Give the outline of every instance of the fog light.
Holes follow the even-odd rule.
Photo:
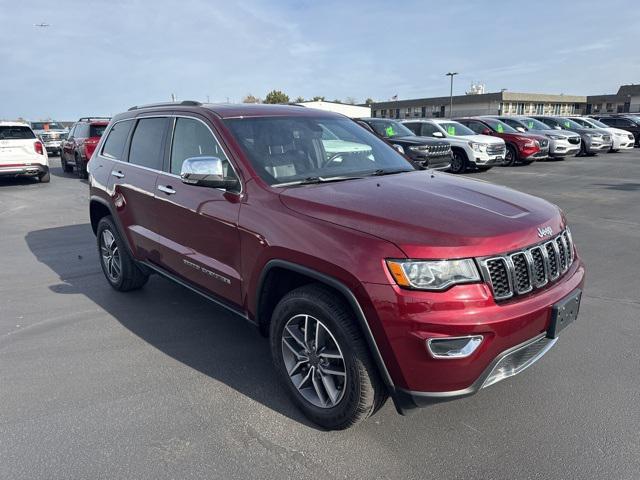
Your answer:
[[[454,337],[432,338],[427,340],[427,348],[429,352],[434,358],[445,359],[454,359],[465,358],[471,355],[478,347],[481,343],[483,338],[482,335],[473,335],[475,336]]]

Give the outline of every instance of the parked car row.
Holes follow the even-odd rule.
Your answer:
[[[449,119],[415,119],[399,120],[376,118],[356,119],[359,123],[378,135],[412,160],[425,167],[461,174],[469,169],[487,170],[495,165],[508,166],[516,164],[529,164],[536,160],[559,159],[569,156],[593,155],[603,152],[612,152],[633,148],[637,141],[633,134],[625,130],[614,128],[594,118],[586,117],[530,116],[480,116]],[[450,154],[445,145],[433,143],[434,139],[444,140],[449,144]],[[451,158],[448,166],[445,157]]]

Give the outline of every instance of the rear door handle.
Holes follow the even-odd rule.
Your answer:
[[[125,175],[121,171],[117,171],[113,170],[111,173],[112,176],[119,178],[123,178]]]
[[[157,189],[169,195],[175,194],[177,192],[170,186],[159,185],[158,184]]]

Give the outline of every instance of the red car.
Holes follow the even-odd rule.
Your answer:
[[[80,178],[87,178],[87,165],[101,137],[109,122],[110,117],[98,117],[94,118],[84,117],[78,120],[72,127],[67,137],[62,143],[60,156],[62,165],[64,172],[70,173],[75,169]]]
[[[477,117],[470,118],[459,118],[455,120],[479,134],[494,136],[501,138],[506,142],[506,150],[505,159],[502,165],[509,166],[519,163],[528,164],[534,161],[548,158],[549,154],[549,139],[545,136],[528,133],[521,133],[505,123],[495,118]]]
[[[376,412],[390,395],[399,412],[472,394],[529,367],[557,342],[559,333],[577,317],[585,271],[562,211],[547,201],[489,183],[416,168],[392,147],[345,116],[292,106],[260,105],[202,105],[196,101],[135,107],[113,118],[89,165],[91,224],[96,235],[100,262],[107,281],[115,290],[126,291],[142,287],[150,274],[157,273],[196,292],[255,325],[270,340],[272,359],[285,391],[309,418],[328,429],[346,428]]]

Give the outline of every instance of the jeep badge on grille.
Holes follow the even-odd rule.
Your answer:
[[[553,231],[551,227],[549,226],[545,226],[547,227],[542,227],[537,229],[539,238],[543,238],[547,236],[551,236],[553,233]]]

